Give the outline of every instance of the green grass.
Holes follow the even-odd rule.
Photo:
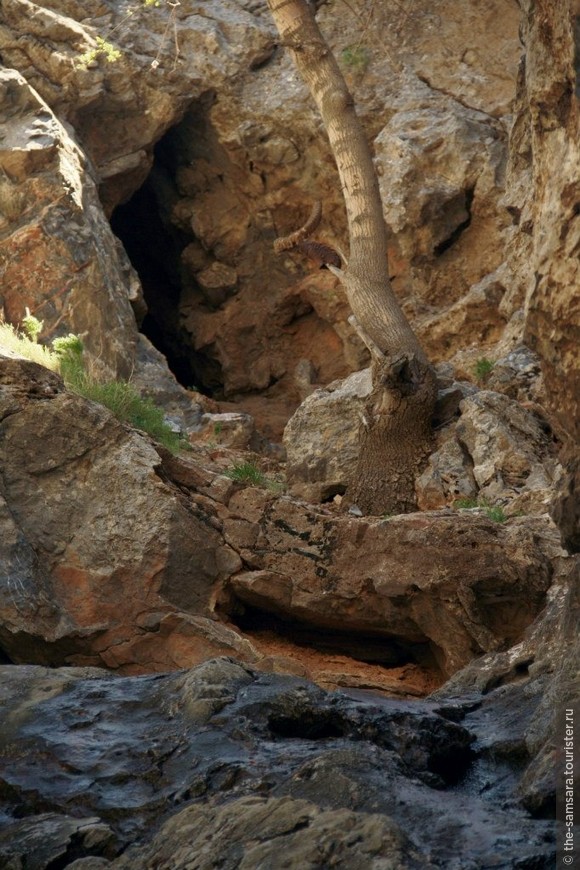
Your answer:
[[[369,65],[371,59],[369,51],[365,46],[360,44],[358,45],[349,46],[342,50],[341,55],[341,60],[346,67],[356,72],[361,73],[365,72]]]
[[[494,361],[488,359],[484,357],[477,360],[474,366],[474,372],[477,382],[484,383],[488,378],[495,365]]]
[[[0,348],[10,353],[13,353],[32,361],[56,372],[60,371],[60,361],[57,355],[50,349],[33,341],[27,336],[17,331],[12,325],[0,321]]]
[[[27,312],[22,327],[26,334],[5,323],[0,322],[0,348],[16,353],[23,357],[61,374],[67,389],[108,408],[116,418],[144,432],[174,454],[189,445],[181,434],[174,432],[165,421],[163,412],[151,399],[143,398],[129,382],[123,380],[100,382],[91,377],[86,371],[83,356],[83,344],[79,337],[72,334],[54,339],[50,349],[36,342],[43,324]]]
[[[499,506],[485,506],[485,512],[488,518],[495,522],[502,523],[506,522],[507,517],[503,509]]]
[[[459,498],[454,501],[453,506],[457,509],[471,509],[479,507],[480,505],[477,499],[473,498]]]
[[[459,498],[454,501],[453,507],[457,509],[474,509],[476,508],[483,509],[487,517],[494,522],[503,523],[508,519],[502,507],[490,505],[485,499],[465,498]]]
[[[252,462],[246,462],[236,463],[226,470],[225,474],[233,480],[239,482],[257,486],[266,486],[267,479],[263,472]]]
[[[171,452],[176,453],[185,447],[187,443],[181,434],[173,431],[165,421],[163,411],[152,400],[142,397],[130,383],[125,381],[110,381],[100,383],[88,377],[75,379],[74,383],[66,383],[69,388],[85,398],[103,405],[109,409],[118,420],[144,432]]]
[[[280,480],[272,478],[265,474],[252,462],[248,461],[245,462],[235,463],[224,472],[227,477],[239,483],[266,488],[277,494],[281,494],[285,489],[285,484]]]

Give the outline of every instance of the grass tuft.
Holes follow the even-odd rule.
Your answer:
[[[151,399],[143,398],[131,384],[125,381],[111,381],[100,383],[86,377],[77,379],[70,386],[76,393],[87,399],[100,403],[109,409],[116,418],[146,433],[172,453],[176,453],[185,446],[185,440],[181,434],[173,431],[165,421],[163,412]]]
[[[454,501],[453,507],[457,509],[473,509],[477,508],[483,510],[488,518],[495,522],[502,523],[506,522],[508,518],[505,513],[502,507],[491,505],[484,499],[466,498],[459,498]]]
[[[472,509],[481,506],[476,498],[458,498],[453,502],[453,507],[457,509]]]
[[[226,470],[225,475],[238,482],[259,486],[266,486],[266,475],[253,463],[248,461],[246,462],[236,463]]]
[[[474,366],[474,372],[476,379],[479,383],[485,383],[487,380],[494,367],[495,362],[484,357],[477,360]]]
[[[0,322],[0,348],[10,353],[23,357],[44,367],[57,372],[61,369],[58,356],[50,349],[32,340],[26,335],[19,332],[10,324],[4,322]]]
[[[247,461],[245,462],[235,463],[223,473],[228,477],[237,482],[244,483],[249,485],[262,487],[270,490],[276,494],[281,494],[285,489],[285,484],[280,480],[272,478],[263,473],[253,462]]]
[[[495,522],[502,523],[506,522],[507,517],[502,507],[498,506],[487,506],[484,508],[486,514],[489,519]]]
[[[116,418],[146,433],[174,454],[187,447],[188,443],[180,433],[176,433],[165,421],[163,412],[151,399],[143,398],[128,381],[116,381],[98,382],[86,372],[83,356],[83,345],[81,339],[73,334],[53,339],[52,350],[36,342],[43,325],[35,318],[27,314],[22,326],[28,334],[23,334],[9,324],[0,321],[0,348],[17,354],[61,374],[67,388],[87,399],[100,403],[109,409]]]

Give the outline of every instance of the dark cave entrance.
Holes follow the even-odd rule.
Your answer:
[[[400,641],[393,637],[387,637],[379,633],[345,631],[335,628],[321,628],[290,619],[286,619],[235,599],[222,610],[227,619],[250,637],[271,634],[290,641],[297,646],[315,650],[328,655],[343,655],[363,663],[378,665],[386,669],[400,667],[407,664],[415,664],[432,673],[440,684],[445,680],[439,662],[438,650],[426,636],[422,642]]]
[[[174,225],[170,218],[171,205],[179,198],[175,180],[178,163],[179,125],[175,126],[156,144],[152,169],[142,186],[124,203],[115,208],[110,219],[112,230],[122,243],[131,262],[141,281],[147,312],[140,325],[140,330],[166,358],[170,369],[184,387],[197,389],[209,395],[219,393],[222,386],[221,367],[215,359],[194,349],[192,337],[180,322],[180,304],[182,300],[184,282],[182,252],[195,238]]]

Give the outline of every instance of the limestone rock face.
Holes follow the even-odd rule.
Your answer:
[[[561,489],[560,523],[569,544],[577,550],[580,542],[580,462],[578,458],[580,367],[577,350],[580,333],[580,269],[578,255],[580,234],[578,166],[580,162],[580,117],[577,88],[578,3],[573,2],[540,10],[528,0],[523,5],[522,38],[525,45],[525,61],[521,64],[510,143],[510,159],[506,199],[514,224],[507,251],[509,268],[516,278],[511,294],[524,308],[526,342],[541,358],[546,390],[546,406],[557,421],[564,444],[564,460],[569,470],[568,479]]]
[[[19,323],[26,306],[45,323],[45,337],[51,337],[56,330],[81,334],[93,367],[126,378],[134,371],[137,329],[129,301],[134,302],[140,320],[144,315],[141,287],[106,219],[117,204],[131,195],[144,181],[151,168],[153,146],[205,90],[223,85],[232,76],[264,61],[273,49],[270,27],[232,2],[205,4],[203,16],[185,7],[95,3],[89,12],[73,0],[40,5],[29,1],[7,0],[2,5],[0,49],[5,67],[1,82],[2,126],[8,130],[1,149],[3,227],[8,230],[8,239],[3,241],[0,263],[4,312],[9,321]],[[97,40],[107,42],[120,55],[110,63]]]
[[[95,3],[88,11],[73,0],[55,0],[49,4],[4,0],[0,39],[3,63],[19,71],[73,135],[87,159],[107,217],[122,203],[112,220],[145,284],[145,295],[163,351],[194,361],[191,382],[229,397],[261,392],[288,417],[302,397],[292,373],[303,358],[314,367],[316,384],[324,385],[363,366],[368,358],[348,323],[345,295],[335,279],[293,256],[275,257],[271,246],[275,237],[298,227],[316,197],[325,203],[321,238],[346,250],[345,217],[336,171],[316,112],[288,57],[275,50],[275,33],[265,4],[211,0],[200,10],[189,0],[177,6]],[[492,343],[503,322],[488,293],[471,292],[501,261],[499,234],[505,214],[499,206],[506,149],[506,123],[519,54],[518,17],[510,0],[494,0],[483,15],[476,0],[463,3],[460,15],[452,2],[441,3],[436,14],[425,0],[403,15],[399,4],[388,0],[374,5],[363,27],[353,10],[345,9],[339,19],[323,5],[317,14],[343,68],[377,152],[387,219],[392,229],[391,258],[394,285],[429,350],[449,357],[462,339],[477,340],[482,316],[491,320],[484,341]],[[61,304],[55,289],[83,284],[73,267],[48,259],[47,270],[57,277],[37,292],[23,268],[15,278],[37,301],[49,330],[58,322],[67,331],[78,330],[77,324],[53,316],[52,306]],[[110,280],[123,298],[119,305],[89,283],[105,333],[109,323],[99,310],[107,305],[109,319],[125,317],[127,297],[132,300],[140,322],[145,314],[138,284],[123,265],[110,258]],[[444,309],[470,292],[467,318],[458,310],[443,335]],[[128,360],[112,361],[90,336],[90,354],[126,375]],[[104,40],[120,55],[110,63],[98,40]],[[94,236],[92,223],[75,215],[81,231]],[[23,300],[9,309],[10,320],[21,317]],[[153,164],[153,170],[134,204],[125,204],[144,182]],[[353,54],[354,37],[364,50]],[[134,337],[125,345],[131,358]]]
[[[265,0],[184,0],[147,6],[134,0],[0,0],[0,303],[8,320],[18,323],[27,307],[45,323],[43,337],[79,332],[96,373],[126,377],[162,404],[172,425],[222,443],[174,457],[100,407],[66,391],[59,377],[21,359],[0,360],[0,660],[0,835],[0,866],[89,870],[200,866],[385,869],[553,866],[557,763],[554,745],[562,703],[578,706],[578,563],[563,551],[553,515],[570,543],[577,543],[574,467],[578,430],[579,136],[573,41],[578,2],[377,0],[360,9],[317,2],[317,15],[347,78],[374,150],[389,231],[389,263],[393,286],[431,358],[448,361],[435,416],[436,446],[416,485],[421,514],[359,519],[323,502],[344,490],[356,458],[358,429],[370,378],[363,370],[369,356],[348,323],[348,305],[334,276],[293,255],[274,256],[272,241],[302,224],[314,198],[324,202],[320,237],[348,254],[342,193],[320,121],[272,27]],[[305,400],[286,428],[290,493],[239,484],[223,473],[235,450],[255,444],[251,400],[277,436],[295,405]],[[148,329],[191,390],[183,391],[137,323]],[[478,388],[464,382],[484,355],[496,364]],[[231,401],[226,413],[192,388],[195,383]],[[476,507],[452,509],[457,498],[472,499]],[[489,506],[502,509],[507,521],[495,522]],[[120,56],[109,63],[102,39]]]
[[[284,431],[284,443],[287,454],[286,475],[293,494],[310,502],[322,502],[344,491],[358,457],[358,439],[365,399],[372,390],[371,369],[365,369],[351,375],[343,381],[334,383],[313,393],[303,402],[289,421]]]
[[[575,90],[573,12],[578,16],[577,4],[571,3],[568,16],[565,7],[540,10],[525,0],[522,36],[525,43],[526,59],[519,76],[514,124],[511,137],[507,198],[512,206],[515,228],[508,251],[510,265],[516,268],[525,296],[525,331],[527,343],[541,356],[550,408],[571,438],[578,435],[580,383],[580,364],[575,350],[580,328],[580,312],[577,289],[580,284],[580,268],[577,253],[580,236],[578,169],[580,161],[580,115]]]
[[[2,361],[2,506],[3,548],[1,645],[11,660],[56,664],[102,664],[130,673],[185,666],[219,652],[232,652],[254,662],[261,657],[250,638],[217,619],[216,608],[229,619],[245,608],[336,635],[338,646],[350,635],[355,648],[359,637],[371,660],[394,665],[424,659],[443,674],[451,674],[478,654],[513,643],[541,609],[560,555],[558,536],[547,517],[516,519],[503,526],[480,514],[439,513],[364,520],[317,511],[266,488],[242,486],[191,459],[171,458],[136,431],[120,424],[104,408],[65,391],[58,376],[22,359]]]
[[[291,375],[299,358],[309,359],[318,373],[318,382],[324,384],[366,362],[348,323],[343,289],[328,276],[303,277],[309,266],[297,256],[274,257],[272,239],[302,225],[314,198],[323,200],[322,239],[346,250],[344,206],[334,165],[310,99],[287,57],[276,55],[254,75],[241,77],[221,100],[196,107],[184,120],[169,154],[178,189],[169,191],[164,178],[150,180],[170,226],[193,236],[180,255],[187,290],[178,302],[182,322],[196,351],[218,364],[226,396],[266,389],[273,399],[281,394],[296,402]],[[517,61],[517,23],[510,4],[500,3],[505,29],[498,37],[506,64],[498,78],[499,101],[475,83],[482,56],[473,51],[460,76],[450,77],[428,68],[429,37],[419,23],[430,19],[430,5],[420,3],[395,33],[400,10],[393,2],[373,6],[373,27],[388,35],[390,52],[370,38],[365,70],[349,69],[350,36],[360,25],[347,9],[339,22],[322,5],[317,17],[345,70],[377,154],[386,218],[392,232],[391,259],[394,284],[425,341],[431,318],[465,294],[501,263],[500,229],[506,213],[497,206],[502,190],[507,129],[500,116],[507,108],[506,87]],[[493,303],[479,298],[468,307],[480,309],[467,323],[460,315],[447,325],[448,343],[435,336],[427,348],[451,353],[460,340],[480,339],[481,316],[494,315],[485,341],[492,342],[504,322]],[[448,39],[461,26],[452,9],[441,9],[439,38]],[[207,276],[234,269],[236,278],[208,291]],[[468,3],[467,16],[475,28],[476,10]],[[471,30],[467,41],[479,41]]]
[[[219,86],[235,73],[265,61],[273,49],[271,29],[232,0],[209,0],[201,16],[189,2],[172,11],[163,5],[138,8],[127,2],[111,4],[97,0],[88,10],[75,0],[59,0],[41,5],[25,0],[4,0],[0,44],[4,64],[19,70],[59,117],[72,125],[105,185],[104,199],[109,209],[140,186],[151,166],[151,147],[205,88]],[[121,54],[111,63],[99,48],[97,37],[104,40]],[[92,52],[94,59],[82,59]]]
[[[456,300],[501,264],[502,250],[500,240],[502,217],[497,208],[497,199],[501,189],[505,155],[506,130],[499,121],[493,122],[487,114],[467,109],[457,101],[432,90],[424,82],[411,79],[402,86],[391,107],[392,115],[375,140],[376,159],[386,220],[395,237],[399,256],[408,262],[413,275],[415,297],[434,305]],[[452,264],[445,264],[445,253],[453,247]],[[454,324],[450,323],[447,331],[451,338],[454,333]],[[428,263],[436,267],[436,273],[425,268]],[[469,337],[463,334],[463,343],[467,343]]]
[[[542,421],[508,398],[488,391],[482,391],[460,403],[461,416],[456,428],[456,438],[465,447],[472,461],[472,472],[482,497],[493,502],[503,498],[510,498],[512,510],[516,511],[522,508],[533,493],[548,509],[553,497],[553,487],[562,471],[555,454],[555,446]]]
[[[53,113],[48,105],[19,73],[7,69],[0,71],[0,112],[3,127],[8,131],[0,145],[1,196],[0,225],[2,240],[0,259],[1,301],[6,319],[17,324],[24,315],[26,306],[45,326],[44,336],[73,332],[81,336],[95,369],[107,374],[128,377],[131,371],[137,337],[137,329],[130,303],[131,289],[137,280],[104,215],[89,164],[78,143]]]
[[[443,429],[438,438],[440,445],[429,458],[427,466],[415,484],[421,509],[432,509],[453,504],[456,499],[474,499],[482,504],[503,506],[508,515],[528,514],[539,515],[555,511],[558,503],[558,488],[566,474],[558,458],[558,450],[551,430],[545,419],[504,395],[482,389],[463,399],[459,404],[460,416],[456,423]]]

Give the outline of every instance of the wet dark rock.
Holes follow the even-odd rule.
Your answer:
[[[118,849],[115,836],[110,827],[94,817],[79,818],[57,813],[46,813],[16,820],[0,832],[0,865],[7,870],[44,870],[44,868],[69,867],[72,861],[78,868],[83,866],[74,859],[82,855],[85,861],[93,861],[89,856],[100,856],[101,863],[85,863],[85,870],[91,867],[95,870],[100,866],[105,866],[109,863],[106,856],[113,857]]]
[[[551,822],[531,818],[517,798],[518,779],[528,757],[524,735],[539,699],[519,707],[516,737],[510,730],[515,715],[502,686],[467,702],[454,698],[412,702],[379,697],[362,691],[328,693],[301,678],[260,673],[224,657],[187,671],[139,677],[117,677],[95,669],[47,669],[33,665],[0,667],[3,707],[8,711],[0,735],[0,866],[34,866],[7,862],[19,855],[39,854],[34,870],[66,866],[80,857],[107,858],[117,868],[215,867],[216,855],[228,867],[279,867],[282,854],[290,868],[329,866],[349,868],[383,867],[386,859],[393,868],[445,867],[460,870],[471,867],[530,868],[547,866],[553,851]],[[50,849],[41,855],[29,837],[40,836],[44,826],[51,829]],[[506,735],[488,727],[491,714],[506,724]],[[316,865],[317,843],[325,860]]]

